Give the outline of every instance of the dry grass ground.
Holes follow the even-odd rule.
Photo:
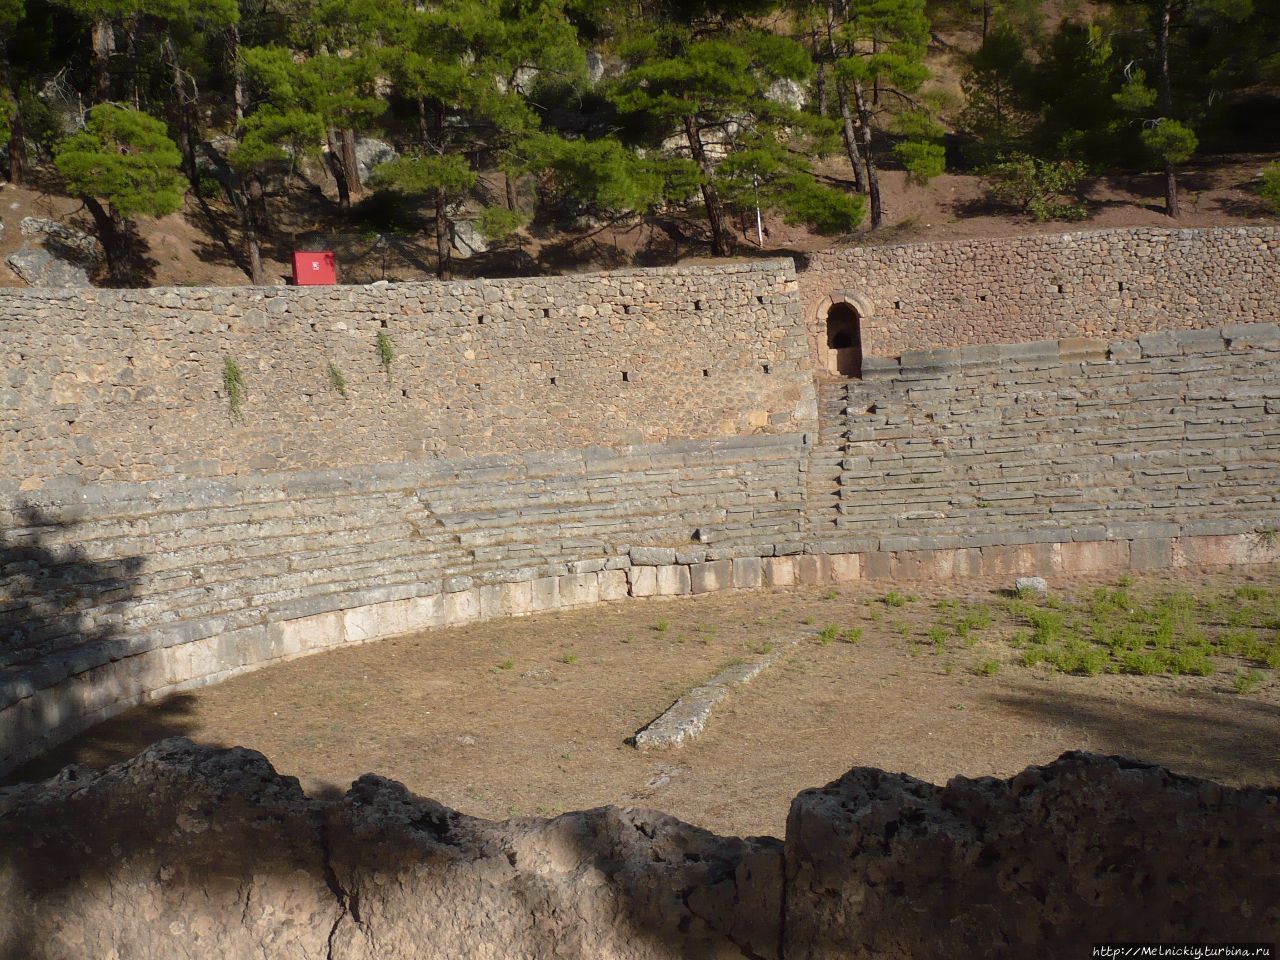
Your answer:
[[[131,754],[159,736],[182,733],[204,743],[253,746],[311,791],[341,791],[362,772],[375,771],[468,813],[497,818],[617,803],[650,805],[719,832],[781,835],[790,797],[858,765],[871,765],[941,783],[956,774],[1005,776],[1073,749],[1131,755],[1230,783],[1280,783],[1280,673],[1266,663],[1280,664],[1280,567],[1055,583],[1051,601],[1030,603],[1005,596],[996,581],[900,585],[866,582],[833,589],[791,589],[619,604],[441,631],[308,657],[124,714],[20,772],[22,778],[47,775],[66,762],[107,763]],[[683,692],[737,658],[751,658],[790,636],[802,639],[778,666],[729,696],[699,739],[677,752],[641,754],[623,742]],[[1155,675],[1114,672],[1145,664]]]

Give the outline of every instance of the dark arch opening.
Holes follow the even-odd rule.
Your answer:
[[[862,344],[859,314],[853,306],[840,301],[829,308],[826,321],[827,339],[827,346],[834,356],[834,372],[840,375],[860,378],[862,369]]]

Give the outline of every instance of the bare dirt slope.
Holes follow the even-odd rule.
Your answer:
[[[736,223],[739,254],[746,256],[801,253],[840,243],[885,243],[1138,226],[1198,227],[1276,222],[1256,193],[1260,172],[1277,156],[1256,154],[1191,165],[1182,177],[1185,214],[1175,223],[1162,213],[1162,182],[1154,175],[1097,178],[1088,185],[1089,219],[1079,224],[1039,223],[988,203],[982,179],[970,174],[945,174],[924,188],[908,184],[903,171],[883,171],[885,226],[873,233],[865,229],[845,238],[822,237],[770,218],[763,248],[757,245],[754,217]],[[289,274],[289,254],[294,249],[331,249],[336,252],[342,283],[424,279],[434,277],[434,237],[428,221],[416,211],[400,211],[393,231],[385,224],[385,214],[367,207],[344,215],[321,186],[299,184],[272,204],[275,229],[265,248],[268,273],[280,282]],[[486,254],[453,263],[457,276],[506,276],[667,264],[707,256],[703,225],[695,219],[654,218],[565,230],[536,225]],[[231,285],[248,282],[238,261],[239,228],[230,210],[211,202],[212,221],[190,200],[185,211],[159,219],[140,218],[139,227],[152,265],[146,283],[162,286]],[[52,217],[90,231],[91,221],[79,202],[59,194],[56,179],[40,170],[35,186],[0,185],[0,286],[22,286],[22,281],[2,261],[24,243],[19,224],[25,216]],[[836,158],[825,163],[822,173],[834,184],[848,183],[848,164]]]

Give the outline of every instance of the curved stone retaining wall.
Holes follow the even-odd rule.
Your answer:
[[[1280,320],[1280,226],[1198,229],[1141,228],[834,249],[813,254],[799,280],[815,357],[821,367],[825,348],[825,310],[833,293],[843,292],[870,302],[863,314],[864,353],[888,357],[909,350],[1080,337],[1127,338],[1161,330]]]
[[[672,334],[688,351],[663,360],[682,373],[624,417],[604,417],[640,381],[610,376],[656,362],[646,340],[602,340],[599,355],[557,359],[582,378],[580,429],[602,445],[581,447],[545,427],[560,417],[521,379],[529,405],[509,404],[506,425],[489,424],[482,402],[457,412],[479,453],[506,444],[519,424],[524,452],[431,458],[420,451],[435,435],[390,404],[364,429],[335,388],[314,407],[283,403],[318,377],[309,348],[278,347],[297,326],[306,345],[313,322],[262,307],[267,339],[235,333],[243,367],[276,371],[269,392],[250,395],[246,425],[229,421],[218,372],[230,332],[218,322],[155,350],[151,377],[131,380],[107,356],[140,357],[148,336],[129,311],[176,291],[116,292],[118,314],[59,313],[51,307],[0,324],[22,338],[6,369],[0,512],[0,770],[130,705],[305,653],[432,627],[621,599],[878,577],[1070,572],[1280,559],[1280,328],[1266,324],[1102,342],[1072,340],[920,353],[868,364],[866,381],[821,382],[821,416],[804,362],[803,317],[789,273],[735,266],[626,276],[628,299],[655,282],[696,294],[718,323]],[[341,288],[308,296],[350,300],[336,315],[368,317],[359,347],[369,368],[358,389],[372,393],[388,383],[374,348],[381,321],[358,291]],[[458,358],[427,337],[418,352],[418,384],[457,379]],[[368,290],[370,302],[444,297],[456,284],[423,291]],[[221,292],[235,309],[271,302],[262,291]],[[424,330],[459,326],[428,313],[396,321]],[[650,432],[685,438],[627,445],[618,438]],[[83,423],[102,425],[104,443],[75,431]],[[570,277],[572,291],[613,282]],[[350,462],[385,445],[386,461]],[[416,400],[423,417],[453,415]]]
[[[0,483],[33,488],[52,478],[140,481],[352,466],[435,457],[453,458],[812,429],[814,414],[811,372],[791,260],[542,278],[347,287],[0,291],[0,338],[6,363],[0,383]],[[228,377],[233,362],[244,394],[237,411],[231,410]]]

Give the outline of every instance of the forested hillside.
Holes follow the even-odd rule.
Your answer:
[[[1199,196],[1227,184],[1218,206],[1228,219],[1280,210],[1280,3],[1275,0],[1125,0],[1067,5],[1051,0],[424,0],[0,0],[0,164],[7,179],[3,251],[17,248],[18,215],[44,213],[82,224],[100,243],[95,280],[112,286],[153,283],[158,259],[188,249],[185,282],[209,281],[218,263],[257,283],[275,282],[292,247],[322,244],[338,248],[340,265],[352,279],[388,277],[469,271],[530,272],[791,247],[856,233],[866,240],[929,232],[939,210],[939,183],[954,195],[947,216],[978,215],[1024,225],[1098,218],[1110,203],[1143,209],[1142,189],[1159,186],[1148,206],[1173,222],[1200,217]],[[934,198],[921,219],[910,214],[913,193]],[[581,241],[611,236],[613,256]]]

